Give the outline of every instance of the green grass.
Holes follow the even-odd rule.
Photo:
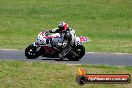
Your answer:
[[[78,73],[78,69],[79,67],[83,67],[86,68],[86,73],[89,74],[116,74],[121,73],[128,74],[132,75],[132,66],[126,66],[128,67],[121,66],[123,67],[118,66],[114,66],[96,65],[75,65],[57,64],[53,63],[35,62],[16,61],[2,61],[1,59],[0,64],[0,87],[3,88],[107,88],[130,88],[132,87],[132,83],[128,84],[87,84],[83,86],[78,85],[75,80]]]
[[[72,28],[76,29],[76,31],[77,35],[81,35],[89,37],[91,41],[90,42],[85,44],[86,49],[87,51],[108,52],[125,52],[132,53],[132,49],[131,51],[132,45],[132,9],[131,11],[132,5],[132,0],[0,0],[0,48],[11,48],[24,49],[35,40],[36,35],[37,36],[38,32],[44,30],[56,27],[60,21],[67,21]]]

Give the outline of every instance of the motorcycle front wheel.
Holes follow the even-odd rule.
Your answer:
[[[28,46],[25,50],[25,55],[27,58],[28,59],[35,59],[40,56],[39,51],[35,51],[37,50],[35,46],[32,44]]]
[[[67,58],[68,59],[71,61],[77,61],[82,58],[85,54],[85,47],[83,45],[79,45],[72,51],[71,51]]]

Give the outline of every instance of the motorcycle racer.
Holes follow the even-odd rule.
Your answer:
[[[40,56],[45,57],[56,58],[60,58],[62,60],[66,58],[67,59],[70,61],[77,61],[81,59],[85,54],[85,48],[82,44],[89,41],[90,40],[86,37],[80,36],[76,36],[75,31],[74,29],[68,27],[68,24],[64,22],[61,22],[58,26],[58,28],[50,29],[46,31],[42,31],[37,35],[36,40],[25,49],[25,55],[27,58],[28,59],[35,59],[39,57]],[[49,33],[53,33],[54,34],[49,34]]]
[[[59,33],[64,38],[64,41],[63,41],[62,45],[66,45],[62,50],[61,53],[59,54],[60,59],[63,59],[63,58],[67,50],[68,50],[68,46],[67,46],[68,44],[74,45],[74,42],[76,37],[75,30],[71,28],[69,28],[68,24],[66,22],[61,22],[61,23],[59,23],[58,28],[51,29],[46,31],[46,34],[48,35],[49,33]],[[52,42],[50,42],[51,44]],[[52,40],[51,40],[52,41]],[[49,42],[48,43],[49,43]],[[52,45],[52,44],[51,45]]]

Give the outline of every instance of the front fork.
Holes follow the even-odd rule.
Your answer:
[[[37,42],[33,42],[33,44],[36,48],[36,51],[38,51],[42,48],[41,47]]]

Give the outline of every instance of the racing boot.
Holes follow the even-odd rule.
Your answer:
[[[64,47],[66,48],[63,48],[61,52],[59,54],[59,58],[62,60],[66,58],[65,56],[69,53],[70,49],[68,47]]]

